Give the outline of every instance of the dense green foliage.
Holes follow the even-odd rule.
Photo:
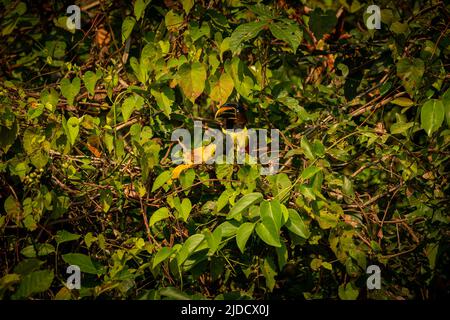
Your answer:
[[[0,68],[0,297],[4,299],[44,298],[49,299],[107,298],[156,299],[165,298],[252,299],[427,299],[449,294],[449,235],[450,53],[449,6],[439,1],[376,1],[381,9],[381,30],[368,30],[365,24],[367,5],[356,1],[283,1],[254,3],[236,0],[194,1],[97,1],[82,3],[81,30],[70,30],[66,25],[68,1],[1,1]],[[232,100],[246,106],[250,128],[275,128],[281,131],[281,170],[273,176],[260,176],[259,165],[196,165],[174,173],[176,165],[170,160],[171,134],[177,127],[192,130],[196,119],[213,128],[217,107]],[[366,267],[373,264],[381,266],[382,289],[366,290]],[[70,290],[65,287],[69,264],[81,266],[81,290]]]

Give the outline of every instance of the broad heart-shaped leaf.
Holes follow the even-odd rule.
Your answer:
[[[443,103],[439,100],[433,99],[424,103],[421,110],[421,126],[427,133],[430,137],[434,132],[438,130],[442,124],[444,120],[445,112]]]
[[[254,229],[255,225],[255,223],[245,222],[247,223],[244,223],[238,228],[236,236],[236,242],[238,247],[243,254],[244,252],[246,243],[248,240]]]
[[[402,84],[410,95],[413,96],[416,90],[419,89],[422,78],[425,68],[423,60],[416,58],[403,58],[398,61],[396,65],[397,69],[397,76],[402,80]]]
[[[79,92],[80,90],[81,82],[80,78],[76,77],[71,81],[68,78],[64,78],[60,83],[60,89],[62,94],[67,100],[68,105],[72,106],[74,102],[74,100],[76,96]]]
[[[122,105],[121,110],[124,120],[124,121],[128,121],[129,118],[134,110],[138,110],[142,107],[144,103],[144,100],[140,95],[134,94],[131,96],[127,97],[124,101]]]
[[[91,71],[87,71],[83,76],[83,81],[86,88],[91,96],[93,96],[95,93],[95,87],[97,82],[101,76],[101,71],[99,71],[96,73],[95,73]]]
[[[164,113],[169,119],[172,112],[171,106],[175,100],[175,96],[173,90],[165,86],[158,90],[152,89],[151,90],[151,94],[154,96],[158,106]]]
[[[14,293],[14,298],[27,298],[33,294],[43,292],[49,289],[53,281],[54,275],[53,271],[47,270],[42,270],[40,271],[36,271],[29,274],[24,277],[21,282],[19,288],[15,294]]]
[[[266,221],[261,222],[256,225],[256,232],[257,234],[260,238],[262,240],[269,245],[276,247],[281,247],[280,239],[279,238],[279,234],[274,223],[270,220],[266,220]]]
[[[162,172],[155,180],[152,187],[151,192],[153,192],[163,186],[171,177],[171,173],[168,169],[167,171]]]
[[[359,289],[351,282],[350,282],[345,285],[346,284],[341,284],[338,289],[338,295],[340,299],[345,300],[356,300],[359,294]]]
[[[263,223],[268,222],[266,221],[271,221],[275,227],[277,232],[280,230],[282,223],[283,218],[281,206],[279,202],[279,201],[274,199],[274,200],[269,201],[265,200],[261,203],[260,208],[260,213]]]
[[[19,221],[20,219],[20,215],[22,211],[21,209],[20,202],[16,201],[14,197],[11,195],[5,200],[4,204],[4,208],[6,213],[7,213],[8,217],[14,220]]]
[[[159,264],[168,258],[169,258],[173,251],[172,248],[166,247],[162,247],[154,257],[153,260],[152,268],[154,268]]]
[[[75,142],[79,132],[79,119],[75,117],[72,117],[68,119],[67,124],[67,130],[66,134],[71,145],[74,145]]]
[[[152,227],[155,223],[160,221],[169,217],[169,209],[165,207],[161,207],[163,208],[160,208],[151,215],[149,223],[149,227]]]
[[[135,18],[130,16],[129,16],[125,18],[122,24],[122,43],[123,43],[127,40],[131,33],[133,29],[136,22]]]
[[[187,16],[188,13],[189,15],[189,13],[195,2],[195,0],[181,0],[180,3],[181,1],[184,10]]]
[[[337,22],[336,12],[332,10],[323,11],[321,8],[316,8],[311,14],[310,12],[309,26],[318,40],[322,38],[325,33],[330,33],[335,26]]]
[[[165,17],[165,24],[168,30],[170,31],[174,31],[179,29],[183,24],[183,17],[177,14],[172,10],[168,11]]]
[[[310,237],[310,232],[308,227],[304,222],[298,213],[293,209],[288,209],[289,214],[289,218],[286,224],[287,229],[297,235],[306,239]]]
[[[206,70],[203,64],[199,62],[195,62],[191,64],[186,63],[181,66],[178,73],[179,77],[179,84],[185,96],[192,102],[194,102],[198,96],[202,93],[205,87],[206,74]]]
[[[223,72],[218,81],[214,84],[211,91],[210,96],[211,99],[218,102],[220,106],[227,102],[228,97],[230,96],[233,91],[234,85],[234,83],[232,77],[225,72]]]
[[[76,253],[70,253],[62,255],[62,259],[68,264],[71,265],[75,265],[79,267],[81,271],[86,273],[93,274],[101,274],[101,271],[96,268],[92,261],[90,257],[84,254]]]
[[[302,33],[296,24],[290,23],[277,22],[270,24],[269,28],[273,36],[279,39],[288,43],[292,48],[294,53],[295,53],[302,40]]]
[[[250,22],[239,26],[235,29],[231,35],[229,42],[229,48],[233,53],[237,51],[242,43],[251,39],[257,36],[260,31],[267,25],[267,21],[260,21],[258,22]]]
[[[40,95],[40,98],[41,102],[44,106],[44,107],[53,112],[54,112],[58,103],[59,98],[59,94],[58,93],[55,89],[51,88],[50,92],[47,90],[42,91]]]
[[[261,193],[257,192],[255,193],[251,193],[247,194],[237,201],[230,211],[227,217],[227,219],[232,219],[239,214],[249,207],[251,205],[263,199],[263,195]]]
[[[194,251],[200,244],[204,239],[206,237],[202,234],[194,234],[187,239],[180,250],[179,251],[177,256],[177,260],[178,266],[181,266],[189,256],[189,255],[193,253]]]

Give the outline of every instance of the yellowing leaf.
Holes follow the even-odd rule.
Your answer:
[[[171,179],[174,180],[178,179],[181,173],[189,168],[190,168],[194,165],[192,164],[182,164],[175,167],[175,168],[172,172],[172,174]]]
[[[223,72],[218,81],[214,84],[213,88],[212,88],[210,96],[212,100],[216,101],[221,105],[222,105],[227,102],[228,97],[230,96],[233,91],[234,85],[233,79],[231,78],[232,77],[225,72]]]
[[[191,102],[195,101],[197,97],[199,97],[205,88],[206,72],[204,65],[199,62],[195,62],[191,64],[183,64],[180,68],[178,73],[180,78],[178,82],[185,95]]]

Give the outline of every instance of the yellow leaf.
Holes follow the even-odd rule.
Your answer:
[[[180,165],[179,165],[173,170],[171,179],[173,180],[178,179],[181,173],[186,170],[192,167],[194,165],[192,164],[182,164]]]

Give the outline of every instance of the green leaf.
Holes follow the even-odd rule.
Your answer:
[[[443,103],[439,100],[433,99],[424,103],[421,110],[421,127],[427,132],[428,136],[430,136],[439,129],[442,124],[444,120],[445,112]]]
[[[270,292],[274,289],[276,282],[275,276],[277,275],[275,263],[271,257],[267,257],[264,261],[263,265],[261,267],[264,278],[265,276],[267,290],[268,289]]]
[[[160,208],[151,215],[149,223],[149,227],[151,227],[156,223],[160,221],[169,217],[169,209],[165,207],[161,207],[163,208]]]
[[[208,254],[210,256],[212,256],[217,250],[219,246],[222,239],[222,230],[221,228],[217,228],[211,233],[208,229],[205,233],[205,237],[207,241],[209,249]]]
[[[191,64],[183,64],[180,68],[178,73],[179,77],[179,84],[185,96],[193,103],[200,95],[203,91],[205,87],[206,74],[206,70],[203,64],[199,62],[195,62]]]
[[[127,40],[131,33],[133,29],[136,22],[136,20],[134,17],[128,16],[124,19],[124,20],[122,24],[122,43],[125,43],[126,39]]]
[[[44,106],[46,108],[52,112],[54,112],[58,103],[59,99],[59,95],[55,89],[51,87],[50,92],[47,90],[43,90],[40,95],[40,100],[41,102]]]
[[[310,29],[312,30],[318,41],[323,37],[323,35],[327,33],[331,33],[332,29],[336,26],[337,21],[336,12],[332,10],[323,11],[321,8],[317,8],[312,12],[310,13],[309,24]]]
[[[391,125],[390,130],[391,134],[398,134],[406,132],[407,130],[413,126],[414,126],[414,122],[409,122],[407,123],[395,123]]]
[[[267,21],[260,21],[258,22],[252,22],[240,25],[235,29],[231,35],[229,42],[229,48],[233,53],[237,51],[242,43],[251,39],[257,36],[260,31],[267,25]]]
[[[262,240],[266,243],[271,246],[277,247],[281,247],[280,239],[279,238],[279,234],[274,223],[269,220],[258,223],[256,226],[256,232],[257,234],[260,238]]]
[[[171,10],[169,11],[168,11],[165,17],[165,24],[167,28],[169,31],[173,31],[177,30],[182,26],[183,22],[183,17],[177,14],[172,10]]]
[[[81,85],[81,81],[80,78],[76,77],[71,81],[68,78],[64,78],[60,83],[60,89],[62,94],[67,100],[67,104],[71,106],[74,104],[74,100],[77,94],[79,93]]]
[[[171,173],[168,169],[167,171],[162,172],[155,180],[152,187],[151,192],[153,192],[155,191],[164,185],[171,177]]]
[[[5,201],[4,204],[4,209],[8,216],[16,221],[20,221],[20,217],[22,212],[20,203],[17,201],[15,199],[11,194]]]
[[[450,128],[450,88],[442,95],[442,99],[441,99],[444,106],[445,117],[446,119],[447,127]]]
[[[359,289],[351,282],[350,282],[346,284],[347,285],[342,284],[339,286],[338,291],[339,298],[343,300],[356,300],[359,294]]]
[[[286,264],[288,260],[288,251],[286,246],[284,242],[281,242],[281,246],[276,248],[275,248],[277,255],[277,259],[279,270],[282,270],[283,268]]]
[[[178,253],[177,257],[177,261],[179,268],[186,260],[194,251],[200,244],[204,239],[206,237],[202,234],[194,234],[187,239]]]
[[[101,274],[101,273],[95,266],[92,261],[90,257],[84,254],[76,253],[70,253],[62,255],[62,259],[68,264],[71,265],[75,265],[79,267],[81,271],[86,273],[93,274]]]
[[[176,288],[172,287],[167,287],[160,289],[160,295],[161,295],[173,300],[192,300],[192,298],[188,295]]]
[[[144,98],[139,95],[135,94],[133,94],[133,95],[126,98],[123,103],[121,109],[122,114],[125,122],[128,121],[128,120],[133,112],[133,111],[141,109],[144,104]]]
[[[246,222],[241,225],[238,229],[236,235],[236,242],[238,247],[242,253],[244,253],[245,247],[246,244],[248,240],[254,229],[255,225],[254,223]]]
[[[210,94],[210,98],[215,101],[217,101],[219,105],[222,105],[227,102],[228,97],[230,96],[233,91],[234,87],[234,82],[232,78],[229,74],[225,72],[223,73],[222,73],[219,79],[213,86]]]
[[[188,13],[189,15],[189,13],[192,8],[194,4],[194,0],[181,0],[182,5],[184,10],[187,16]]]
[[[340,215],[331,213],[326,210],[321,210],[316,218],[318,220],[320,228],[324,229],[335,228],[339,220],[339,216]]]
[[[142,17],[146,7],[147,7],[150,2],[150,0],[136,0],[135,4],[134,5],[134,14],[136,18],[137,21],[139,21],[141,17]]]
[[[192,205],[190,199],[188,198],[184,198],[181,203],[181,207],[180,205],[181,210],[180,215],[186,223],[189,216],[192,209]]]
[[[183,189],[189,189],[192,185],[195,179],[195,170],[191,168],[181,173],[179,178],[181,185]],[[185,190],[186,194],[190,190]]]
[[[21,250],[21,254],[28,258],[33,258],[37,256],[45,256],[55,252],[55,249],[53,245],[46,243],[44,243],[40,244],[36,244],[36,250],[34,245],[30,245],[26,247]],[[37,248],[37,253],[36,251]]]
[[[95,95],[95,87],[97,82],[101,76],[101,72],[95,73],[91,71],[87,71],[83,76],[83,81],[86,88],[91,96]]]
[[[277,232],[280,230],[282,223],[282,210],[279,201],[274,199],[274,200],[269,201],[265,200],[260,204],[260,213],[263,223],[268,222],[272,223],[275,227]]]
[[[395,22],[390,25],[390,30],[395,33],[398,34],[405,34],[408,30],[408,24],[406,23],[402,23],[398,21]]]
[[[55,239],[58,245],[62,243],[71,241],[76,240],[80,238],[80,235],[71,233],[65,230],[58,230],[57,235],[56,233]]]
[[[308,179],[312,177],[322,169],[314,166],[311,166],[307,168],[302,172],[301,177],[304,180]]]
[[[100,191],[100,203],[104,213],[108,212],[113,202],[113,197],[112,193],[110,189],[104,189]]]
[[[153,269],[162,262],[168,258],[169,258],[173,251],[172,248],[166,247],[162,247],[154,257],[153,259],[153,263],[152,267]]]
[[[31,258],[33,259],[27,259],[23,260],[14,267],[14,273],[24,276],[31,273],[31,272],[39,270],[40,268],[45,262],[35,258]]]
[[[296,24],[290,23],[286,23],[278,22],[270,24],[269,28],[273,36],[280,40],[287,42],[292,48],[294,53],[295,53],[302,40],[302,33]]]
[[[14,295],[14,298],[22,298],[29,297],[34,294],[43,292],[47,291],[50,287],[53,281],[54,275],[53,271],[47,270],[42,270],[40,271],[36,271],[29,274],[25,276],[21,282],[19,287],[17,291]]]
[[[251,205],[262,200],[263,199],[263,195],[261,193],[257,192],[255,193],[251,193],[244,195],[241,199],[240,198],[232,208],[227,216],[227,219],[232,219],[239,214],[249,207]]]
[[[158,106],[164,113],[169,119],[172,112],[172,111],[171,107],[175,100],[175,96],[173,90],[167,87],[162,87],[161,89],[157,90],[151,89],[151,94],[154,96]]]
[[[400,97],[391,101],[392,104],[398,105],[404,107],[409,107],[414,105],[416,103],[410,99],[406,97]]]
[[[416,90],[420,88],[421,81],[425,70],[425,66],[423,60],[416,58],[403,58],[398,61],[396,65],[397,69],[397,75],[402,81],[402,83],[408,93],[413,96]]]
[[[307,136],[303,136],[301,139],[301,148],[305,155],[309,160],[314,160],[315,158],[315,156],[312,150],[311,144],[310,143],[306,137]]]
[[[289,229],[288,230],[297,235],[303,238],[308,239],[310,235],[310,232],[308,227],[304,222],[298,213],[298,212],[293,209],[288,209],[289,214],[289,218],[285,226]]]
[[[71,145],[74,145],[79,133],[79,119],[75,117],[72,117],[68,119],[67,124],[67,130],[66,134]]]

